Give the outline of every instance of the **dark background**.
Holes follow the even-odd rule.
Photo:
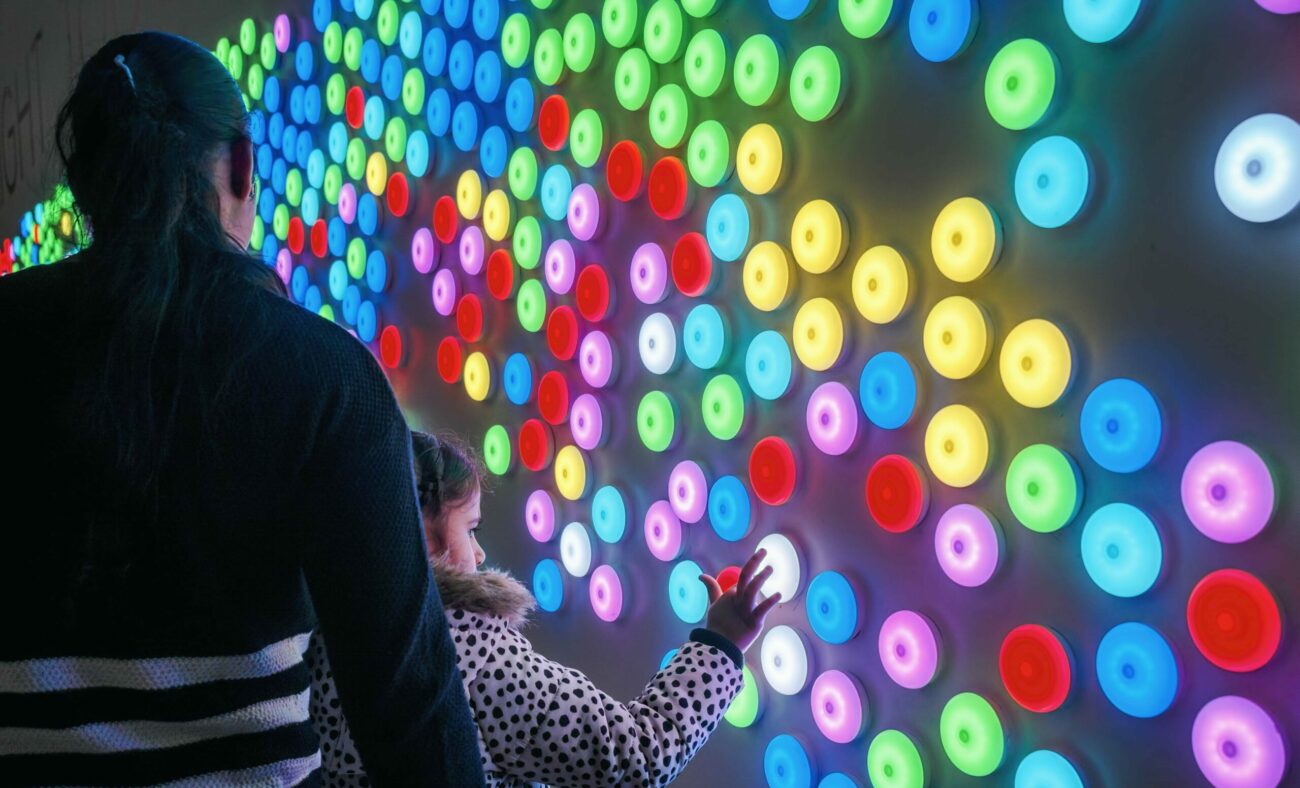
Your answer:
[[[754,239],[788,242],[789,222],[803,201],[822,196],[842,207],[849,221],[849,255],[832,275],[796,273],[793,297],[779,313],[760,315],[744,299],[739,264],[725,264],[715,300],[733,328],[732,350],[722,369],[743,382],[744,347],[759,329],[788,331],[798,304],[815,295],[831,295],[845,316],[852,345],[839,365],[824,375],[797,371],[792,392],[775,404],[749,397],[745,431],[729,444],[711,439],[699,419],[699,397],[708,378],[686,366],[662,379],[645,373],[636,356],[636,329],[650,310],[632,297],[625,276],[632,249],[648,239],[667,244],[701,224],[712,197],[698,194],[690,215],[662,223],[642,204],[603,203],[610,223],[598,244],[578,245],[580,260],[605,263],[617,288],[617,312],[605,327],[618,343],[623,363],[617,381],[603,397],[613,441],[590,457],[592,486],[614,482],[628,497],[631,524],[621,545],[597,545],[595,563],[611,563],[624,578],[629,608],[620,622],[604,625],[590,611],[585,581],[567,581],[565,606],[530,631],[538,650],[589,672],[599,685],[621,697],[632,697],[687,631],[665,602],[669,565],[653,560],[640,537],[640,519],[678,460],[697,459],[712,478],[744,471],[748,450],[763,435],[782,434],[796,447],[801,477],[793,501],[775,510],[757,503],[751,537],[725,544],[704,524],[687,527],[685,555],[711,571],[741,560],[761,537],[778,529],[794,538],[803,554],[804,581],[825,568],[847,573],[863,601],[863,631],[843,647],[818,643],[807,626],[802,594],[771,616],[808,634],[814,669],[843,668],[863,681],[870,709],[867,736],[850,745],[830,745],[811,721],[807,692],[788,698],[763,689],[763,717],[746,731],[723,725],[681,780],[686,785],[761,785],[763,748],[777,733],[792,732],[808,747],[819,773],[842,769],[865,784],[865,749],[875,731],[897,726],[919,742],[933,785],[966,784],[939,746],[938,721],[943,704],[958,691],[975,690],[995,702],[1008,733],[1008,755],[994,780],[1009,785],[1019,759],[1040,746],[1059,750],[1077,764],[1089,785],[1182,785],[1203,783],[1190,751],[1195,712],[1219,694],[1241,694],[1262,704],[1276,718],[1293,750],[1300,724],[1300,660],[1290,623],[1300,601],[1294,470],[1299,463],[1300,212],[1267,226],[1242,222],[1222,207],[1213,187],[1213,163],[1219,144],[1239,121],[1265,111],[1300,117],[1300,16],[1276,17],[1249,0],[1148,0],[1134,29],[1116,44],[1089,45],[1072,36],[1056,0],[985,0],[974,43],[952,63],[928,64],[909,45],[903,1],[884,37],[861,43],[844,33],[829,0],[793,24],[778,23],[764,3],[727,0],[710,20],[733,47],[751,32],[769,32],[788,56],[818,42],[831,45],[845,62],[846,100],[832,120],[811,126],[794,116],[786,96],[762,112],[743,107],[725,87],[718,101],[692,103],[692,121],[720,118],[734,137],[759,119],[776,124],[786,141],[787,177],[776,194],[749,198]],[[110,31],[142,26],[171,28],[211,45],[248,14],[266,23],[284,4],[54,3],[40,7],[0,0],[0,26],[13,46],[0,49],[0,82],[6,97],[0,105],[0,159],[24,162],[49,148],[35,122],[18,116],[29,39],[42,54],[39,89],[28,93],[48,128],[72,67]],[[883,453],[900,452],[923,462],[922,439],[930,414],[953,401],[972,405],[986,418],[994,445],[991,468],[976,486],[958,493],[933,484],[929,516],[905,535],[888,535],[868,520],[861,491],[867,469]],[[410,351],[392,381],[416,424],[457,429],[476,443],[494,422],[514,430],[536,411],[513,406],[497,391],[486,408],[436,378],[433,347],[456,327],[431,311],[428,279],[403,263],[382,313],[401,329]],[[1279,492],[1278,513],[1262,535],[1243,545],[1219,545],[1198,534],[1182,512],[1177,489],[1182,467],[1197,448],[1220,438],[1247,441],[1270,461]],[[1268,666],[1250,675],[1214,669],[1195,649],[1185,626],[1186,595],[1205,573],[1224,566],[1251,570],[1273,590],[1285,612],[1283,647]],[[855,388],[867,358],[888,348],[908,356],[922,380],[919,418],[894,434],[867,428],[844,459],[827,462],[804,437],[804,404],[814,386],[832,378]],[[1164,408],[1166,438],[1153,465],[1129,477],[1106,473],[1087,457],[1078,435],[1078,410],[1095,384],[1126,375],[1147,384]],[[1168,637],[1180,659],[1180,693],[1171,710],[1153,720],[1133,720],[1109,705],[1097,686],[1093,661],[1102,634],[1125,619],[1148,622]],[[1088,514],[1113,500],[1134,503],[1154,517],[1165,547],[1164,571],[1154,590],[1122,601],[1100,592],[1083,570],[1077,542]],[[1080,141],[1095,167],[1092,197],[1084,214],[1066,228],[1047,232],[1027,224],[1015,207],[1011,179],[1020,154],[1036,139],[1059,132]],[[1003,491],[1006,465],[1021,447],[1039,441],[1061,446],[1081,463],[1085,501],[1075,522],[1053,535],[1030,533],[1010,516]],[[991,121],[983,100],[984,70],[1001,45],[1025,35],[1044,41],[1060,59],[1058,94],[1044,123],[1029,132],[1009,132]],[[1075,657],[1075,688],[1066,706],[1046,716],[1026,712],[1012,702],[997,677],[996,652],[1005,633],[1022,622],[1050,625],[1065,637]],[[1009,400],[997,375],[996,350],[1011,327],[1030,317],[1046,317],[1065,329],[1075,352],[1075,381],[1058,404],[1033,412]],[[947,201],[969,193],[989,202],[1004,222],[1003,257],[988,276],[968,286],[948,282],[934,269],[928,247],[932,220]],[[953,384],[936,376],[924,361],[919,332],[931,304],[955,292],[973,297],[987,309],[994,327],[995,356],[975,378]],[[975,502],[996,513],[1005,534],[1004,565],[983,589],[961,589],[944,577],[933,555],[933,522],[950,504]],[[483,540],[491,560],[528,579],[538,559],[558,556],[557,544],[537,545],[522,527],[522,500],[536,487],[554,488],[550,476],[515,468],[485,501]],[[878,663],[875,640],[882,619],[904,606],[934,619],[943,637],[943,667],[932,686],[914,693],[894,686]],[[890,327],[871,326],[857,316],[846,288],[857,255],[880,242],[896,246],[909,261],[915,294],[907,313]],[[609,90],[617,57],[602,41],[594,67],[557,85],[573,108],[600,108],[608,141],[632,137],[654,156],[643,114],[623,113]],[[384,225],[379,243],[398,256],[462,169],[478,162],[442,143],[433,176],[417,186],[409,219]],[[530,352],[540,372],[562,367],[483,286],[462,275],[461,285],[484,296],[488,333],[483,343],[496,375],[509,352]],[[643,449],[630,422],[642,393],[660,387],[678,399],[683,442],[663,457]],[[0,224],[8,234],[45,187],[25,163],[14,189],[0,189]],[[534,17],[534,33],[586,9],[599,19],[599,2],[562,1]],[[696,302],[676,295],[657,307],[679,322]],[[588,500],[561,507],[557,523],[590,519]],[[601,183],[603,174],[575,171],[567,154],[547,154],[541,162],[564,161],[580,180]],[[680,78],[680,63],[659,70],[659,83]],[[576,369],[565,368],[573,393],[585,390]],[[323,287],[326,266],[316,261],[312,280]],[[756,645],[748,659],[763,684]]]

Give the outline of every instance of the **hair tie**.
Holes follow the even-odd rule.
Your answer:
[[[132,90],[134,93],[136,89],[136,85],[132,71],[125,61],[125,56],[122,54],[117,54],[114,59],[114,63],[125,72]]]

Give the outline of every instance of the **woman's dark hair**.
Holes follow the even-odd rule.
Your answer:
[[[458,439],[450,436],[440,437],[412,430],[412,445],[417,489],[421,511],[427,517],[436,522],[449,509],[465,502],[477,490],[482,488],[484,480],[481,464],[472,450]]]
[[[269,268],[245,254],[223,228],[212,168],[218,154],[236,147],[245,152],[248,118],[238,86],[213,54],[183,37],[148,31],[111,39],[85,63],[57,119],[56,144],[76,209],[90,242],[84,253],[87,297],[96,314],[83,316],[85,333],[108,330],[107,353],[99,380],[80,393],[83,416],[102,443],[108,488],[121,500],[113,502],[138,531],[158,521],[159,479],[176,447],[180,408],[207,433],[217,401],[237,370],[203,368],[201,353],[218,312],[217,296],[240,283],[283,293],[283,285]],[[89,535],[87,567],[130,564],[127,527],[96,524]]]

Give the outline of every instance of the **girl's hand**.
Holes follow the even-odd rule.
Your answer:
[[[767,552],[760,549],[745,564],[734,587],[724,592],[714,576],[703,574],[699,578],[707,587],[710,605],[707,616],[707,628],[729,639],[744,653],[762,631],[767,614],[781,601],[779,593],[760,601],[761,587],[772,574],[772,567],[758,568]]]

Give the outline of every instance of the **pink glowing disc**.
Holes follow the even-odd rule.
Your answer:
[[[582,449],[588,451],[596,449],[604,442],[604,427],[603,412],[596,398],[591,393],[584,393],[575,399],[570,407],[569,418],[569,426],[575,443]]]
[[[483,270],[485,259],[485,243],[482,231],[478,226],[470,225],[465,228],[460,238],[459,249],[460,263],[463,270],[470,275],[477,275]]]
[[[591,604],[598,618],[606,622],[615,622],[620,616],[623,609],[623,593],[621,580],[615,570],[608,565],[601,565],[594,570],[591,576],[589,591]]]
[[[852,447],[858,431],[858,407],[854,397],[847,387],[838,382],[827,382],[817,387],[809,398],[806,413],[806,427],[813,444],[824,453],[833,456],[843,455]]]
[[[704,515],[707,506],[708,488],[706,477],[701,467],[693,461],[684,461],[677,464],[669,475],[669,500],[676,515],[685,523],[698,523]]]
[[[890,678],[905,689],[920,689],[930,683],[937,672],[939,660],[939,644],[937,632],[933,624],[925,617],[913,611],[903,610],[894,613],[885,620],[880,632],[878,645],[881,662]]]
[[[566,294],[572,289],[576,276],[576,256],[572,246],[566,239],[557,239],[549,245],[544,258],[544,271],[546,282],[553,292],[561,295]]]
[[[847,674],[837,670],[829,670],[822,673],[813,684],[810,697],[812,715],[819,730],[830,741],[840,744],[850,743],[861,735],[864,726],[865,702],[861,688],[857,681]]]
[[[682,528],[681,523],[669,502],[661,500],[652,504],[647,510],[644,521],[644,533],[646,542],[653,556],[662,561],[673,561],[680,555],[682,548]]]
[[[634,294],[643,303],[651,305],[661,302],[666,296],[669,278],[667,260],[662,248],[657,244],[652,242],[641,245],[633,255],[630,271],[630,280]]]
[[[967,504],[954,505],[942,515],[937,524],[935,534],[935,552],[943,572],[954,582],[965,587],[978,587],[988,581],[995,573],[999,563],[1000,547],[999,528],[989,514],[979,507]]]
[[[1273,718],[1262,708],[1251,700],[1237,696],[1222,696],[1208,702],[1195,717],[1192,733],[1192,744],[1195,759],[1206,779],[1217,788],[1260,788],[1280,785],[1286,768],[1286,744]]]
[[[585,382],[594,388],[600,389],[608,385],[614,377],[615,361],[613,346],[607,334],[603,331],[595,330],[586,335],[581,342],[579,350],[579,362],[581,373]]]
[[[424,274],[430,273],[437,264],[439,256],[440,248],[431,231],[427,228],[421,228],[413,235],[411,247],[412,264],[418,272]]]
[[[567,221],[569,229],[575,238],[582,241],[591,241],[598,233],[600,228],[601,210],[599,198],[595,189],[590,184],[584,183],[574,188],[571,193],[567,210]]]
[[[451,270],[447,268],[442,268],[435,274],[432,286],[432,301],[436,312],[443,317],[450,317],[455,310],[458,299],[458,287],[456,279]]]
[[[536,490],[527,498],[525,506],[525,523],[530,535],[538,542],[548,542],[554,537],[556,515],[554,502],[549,493],[543,490]]]
[[[1234,441],[1220,441],[1205,446],[1195,453],[1184,469],[1181,485],[1181,497],[1185,511],[1195,527],[1208,537],[1218,542],[1235,544],[1249,540],[1266,526],[1273,515],[1276,499],[1273,479],[1263,459],[1248,446]]]

